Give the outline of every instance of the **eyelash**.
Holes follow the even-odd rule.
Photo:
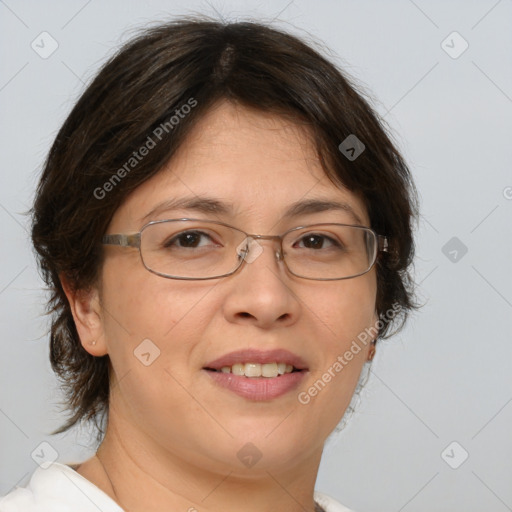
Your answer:
[[[191,230],[189,231],[185,231],[174,236],[163,244],[164,247],[168,248],[172,246],[183,237],[190,234],[197,235],[201,237],[206,237],[213,241],[213,238],[209,234],[202,231],[197,231]],[[310,237],[319,237],[336,247],[342,247],[343,244],[329,236],[325,234],[312,232],[303,234],[298,240],[294,242],[293,246],[298,242],[303,242],[305,238]]]

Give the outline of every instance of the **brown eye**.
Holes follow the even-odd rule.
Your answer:
[[[340,248],[342,247],[340,243],[332,238],[324,235],[318,234],[307,234],[300,239],[298,243],[302,243],[304,248],[309,249],[317,250],[335,247]]]
[[[215,245],[214,243],[210,244],[201,244],[202,239],[212,240],[210,236],[203,232],[199,231],[187,231],[174,236],[167,241],[162,245],[166,248],[170,248],[174,247],[181,248],[195,248],[203,246],[211,245]]]

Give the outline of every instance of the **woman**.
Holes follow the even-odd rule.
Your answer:
[[[28,487],[16,489],[0,501],[1,512],[56,510],[93,511],[233,510],[348,511],[334,499],[313,490],[325,441],[346,412],[366,362],[374,357],[376,342],[402,321],[413,306],[411,283],[407,271],[413,257],[412,221],[416,213],[414,188],[407,167],[367,103],[334,66],[296,37],[256,23],[223,24],[207,20],[183,19],[148,30],[125,46],[106,64],[82,96],[61,129],[47,159],[34,204],[32,237],[44,279],[52,290],[51,363],[67,390],[71,419],[56,432],[62,432],[83,421],[93,421],[99,430],[97,454],[80,464],[48,463],[35,471]]]

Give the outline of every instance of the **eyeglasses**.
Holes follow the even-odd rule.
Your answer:
[[[165,278],[189,280],[201,280],[225,277],[235,273],[244,262],[251,263],[264,251],[258,240],[280,241],[275,254],[277,261],[283,261],[289,272],[297,277],[314,280],[336,280],[352,278],[368,273],[375,263],[378,251],[388,251],[388,239],[367,227],[334,223],[322,223],[292,228],[281,235],[272,236],[249,234],[237,228],[218,221],[183,218],[153,221],[145,225],[138,234],[108,234],[103,237],[102,244],[138,248],[142,262],[147,270]]]

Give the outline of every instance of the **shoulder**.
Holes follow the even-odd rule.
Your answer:
[[[315,491],[314,496],[315,501],[322,507],[325,512],[355,512],[350,509],[346,507],[333,498],[319,491]]]
[[[71,507],[74,512],[97,512],[98,508],[104,512],[124,512],[113,500],[97,487],[70,467],[60,463],[54,463],[45,469],[39,467],[33,474],[28,484],[24,487],[18,487],[0,499],[0,512],[61,512],[68,511]],[[328,495],[315,490],[314,499],[326,512],[353,512]]]
[[[0,499],[0,512],[63,512],[71,509],[75,512],[96,512],[100,509],[104,512],[124,512],[113,500],[97,487],[67,465],[59,463],[53,463],[45,469],[39,467],[34,471],[28,484],[24,487],[18,487]]]

